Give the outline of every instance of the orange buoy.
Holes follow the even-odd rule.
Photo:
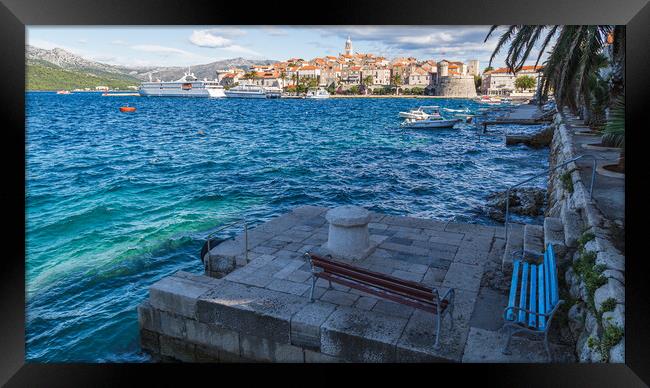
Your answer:
[[[122,112],[135,112],[136,110],[136,108],[134,107],[124,106],[119,108],[119,110]]]

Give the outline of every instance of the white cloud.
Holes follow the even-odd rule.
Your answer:
[[[77,42],[81,44],[87,44],[88,42],[88,40],[86,39],[78,39]]]
[[[192,44],[201,47],[221,49],[235,53],[257,56],[261,56],[261,54],[251,49],[245,47],[234,42],[231,37],[244,35],[245,31],[234,29],[230,29],[221,28],[217,29],[194,30],[189,39]]]
[[[116,45],[127,45],[127,42],[123,40],[117,39],[118,40],[114,40],[110,42],[111,44]]]
[[[232,41],[229,39],[221,36],[215,35],[209,30],[194,30],[189,38],[190,42],[198,46],[203,47],[220,48],[227,47],[232,45]]]
[[[451,42],[455,40],[454,36],[447,32],[438,32],[430,34],[421,36],[405,36],[396,38],[398,41],[404,43],[410,43],[418,45],[426,45],[437,44],[443,42]]]

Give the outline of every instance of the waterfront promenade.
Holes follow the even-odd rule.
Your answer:
[[[249,262],[244,261],[244,236],[240,235],[213,249],[213,256],[233,256],[239,267],[220,279],[180,272],[161,280],[150,288],[150,298],[139,307],[142,346],[154,355],[186,361],[240,361],[244,360],[286,362],[547,362],[542,344],[521,338],[512,339],[512,356],[500,354],[506,337],[500,330],[507,296],[484,285],[483,277],[487,262],[501,263],[505,243],[504,228],[371,213],[369,232],[374,251],[354,265],[438,288],[443,293],[450,287],[456,290],[453,329],[446,318],[442,325],[440,350],[434,350],[435,330],[433,315],[334,284],[331,290],[321,279],[317,283],[314,303],[309,302],[311,278],[309,264],[304,261],[303,253],[318,250],[328,239],[328,224],[324,216],[327,208],[303,205],[248,232]],[[555,361],[574,361],[565,346],[556,343],[552,345]]]

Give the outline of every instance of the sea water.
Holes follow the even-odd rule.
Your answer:
[[[178,270],[202,273],[199,251],[207,234],[222,224],[245,217],[255,225],[304,204],[327,206],[354,204],[379,212],[462,222],[494,223],[480,211],[486,195],[547,169],[549,151],[505,146],[503,136],[485,136],[473,125],[460,124],[456,130],[412,130],[399,128],[398,112],[429,105],[476,111],[481,107],[473,101],[453,99],[342,99],[314,100],[280,99],[273,100],[104,97],[97,93],[56,94],[31,92],[26,94],[26,295],[27,303],[26,322],[27,360],[42,362],[145,362],[149,358],[139,350],[136,306],[147,296],[147,286]],[[120,113],[117,108],[128,103],[138,109],[133,113]],[[540,128],[528,126],[513,129],[529,132]],[[235,228],[225,231],[226,236],[238,232]],[[544,186],[543,180],[532,185]]]

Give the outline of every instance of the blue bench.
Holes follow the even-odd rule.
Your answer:
[[[543,257],[543,262],[537,265],[522,260],[525,252],[527,257],[532,257],[530,252],[517,251],[513,253],[513,258],[518,255],[519,259],[513,259],[513,271],[509,295],[508,304],[504,311],[504,328],[509,330],[507,341],[503,349],[503,354],[510,354],[509,347],[512,335],[518,332],[526,332],[543,335],[545,348],[550,361],[552,358],[548,343],[548,333],[552,319],[558,307],[563,301],[559,299],[558,276],[555,255],[552,247],[549,243]]]

